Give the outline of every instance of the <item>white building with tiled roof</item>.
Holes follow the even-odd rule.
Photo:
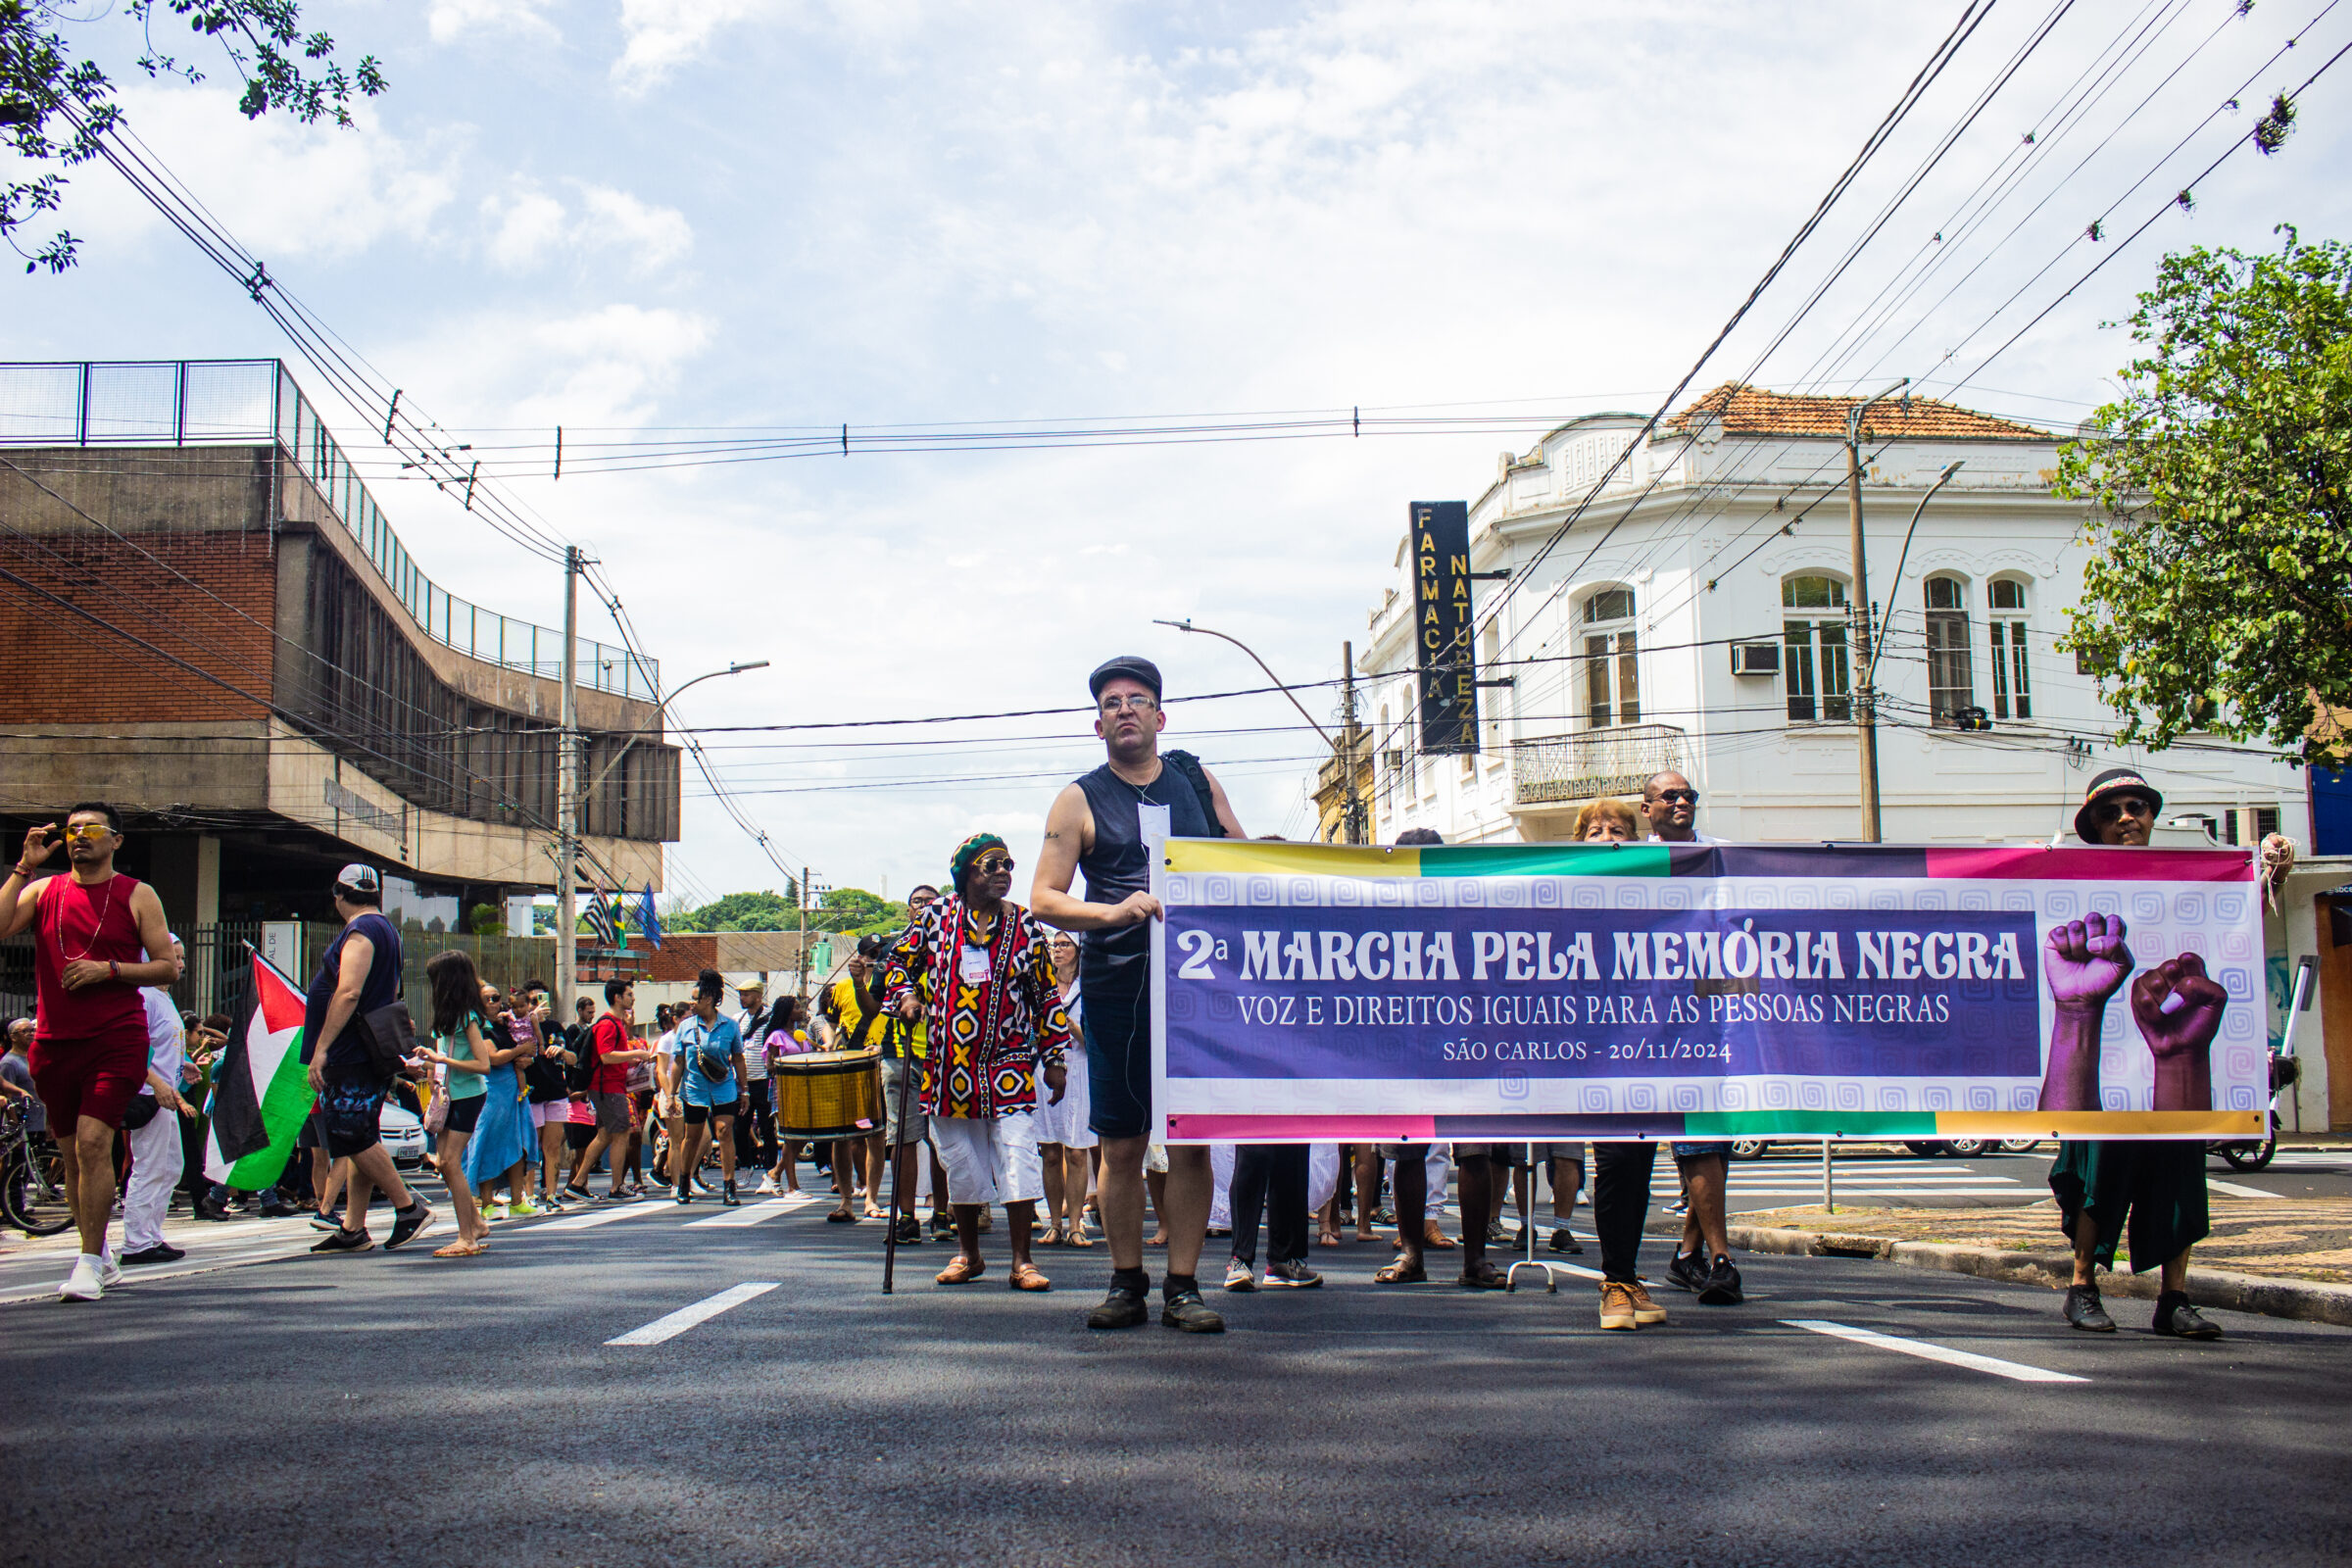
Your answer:
[[[1507,454],[1469,513],[1470,565],[1479,573],[1532,570],[1522,582],[1477,581],[1480,678],[1481,721],[1476,755],[1422,755],[1416,726],[1413,562],[1400,501],[1392,585],[1372,613],[1360,704],[1373,745],[1375,838],[1428,825],[1457,844],[1564,839],[1580,808],[1601,794],[1633,796],[1652,771],[1678,769],[1701,791],[1701,831],[1740,841],[1853,840],[1859,833],[1859,766],[1848,610],[1853,595],[1843,436],[1851,401],[1726,385],[1697,400],[1644,440],[1641,415],[1594,415],[1559,425],[1523,456]],[[2274,825],[2307,836],[2301,772],[2219,741],[2150,754],[2110,744],[2115,718],[2058,642],[2081,584],[2084,505],[2049,494],[2061,435],[1948,405],[1919,400],[1870,408],[1863,428],[1866,573],[1884,642],[1876,674],[1883,837],[1887,842],[2020,842],[2067,830],[2090,774],[2129,761],[2165,792],[2168,819],[2203,815],[2228,843]],[[1941,469],[1963,467],[1928,504],[1905,555],[1905,527]],[[1634,450],[1596,497],[1587,495],[1631,442]]]

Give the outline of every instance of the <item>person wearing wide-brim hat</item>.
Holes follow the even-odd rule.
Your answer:
[[[2104,1309],[2095,1278],[2099,1264],[2113,1268],[2118,1243],[2128,1238],[2133,1271],[2160,1268],[2160,1291],[2152,1327],[2158,1335],[2204,1340],[2222,1333],[2189,1304],[2184,1291],[2190,1248],[2211,1233],[2202,1141],[2063,1141],[2048,1178],[2074,1256],[2073,1278],[2062,1310],[2076,1329],[2112,1334],[2117,1325]],[[2051,929],[2042,960],[2058,1007],[2040,1108],[2075,1111],[2101,1108],[2097,1070],[2105,1010],[2138,963],[2127,945],[2123,917],[2093,912]],[[2143,974],[2130,992],[2130,1006],[2153,1050],[2159,1036],[2196,1036],[2179,1043],[2200,1053],[2209,1046],[2228,997],[2193,954],[2185,954]],[[2162,795],[2135,769],[2116,766],[2090,779],[2074,823],[2086,844],[2112,848],[2145,848],[2163,807]],[[2169,1014],[2160,1008],[2173,996],[2182,1004]],[[2156,1108],[2170,1108],[2160,1089]]]
[[[2086,844],[2144,848],[2163,808],[2163,796],[2135,769],[2118,766],[2104,770],[2090,780],[2073,822],[2078,836]]]

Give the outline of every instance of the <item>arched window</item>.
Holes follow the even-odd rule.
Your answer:
[[[1987,606],[1994,711],[1994,717],[2028,719],[2032,718],[2027,632],[2027,584],[2016,579],[2002,578],[1987,583]]]
[[[1942,726],[1954,725],[1957,711],[1975,705],[1971,655],[1974,642],[1969,630],[1965,584],[1955,577],[1934,576],[1925,581],[1926,634],[1932,723]]]
[[[1586,715],[1589,728],[1596,729],[1640,722],[1640,707],[1637,634],[1631,623],[1637,611],[1633,589],[1619,587],[1597,590],[1583,601],[1581,618],[1584,628]]]
[[[1851,716],[1845,584],[1828,575],[1799,575],[1783,579],[1785,658],[1784,684],[1788,715],[1790,720],[1848,722]]]

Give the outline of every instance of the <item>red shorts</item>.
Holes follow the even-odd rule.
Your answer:
[[[89,1117],[119,1130],[128,1103],[146,1083],[149,1064],[149,1043],[143,1022],[95,1037],[65,1039],[36,1035],[28,1054],[28,1064],[47,1114],[52,1136],[62,1143],[74,1138],[79,1117]]]

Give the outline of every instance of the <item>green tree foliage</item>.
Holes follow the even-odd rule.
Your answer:
[[[755,931],[789,931],[799,929],[800,913],[791,897],[766,891],[732,893],[698,908],[682,909],[663,917],[665,931],[684,932]],[[905,905],[854,888],[827,891],[819,906],[808,910],[808,929],[814,931],[861,933],[903,927],[907,917]]]
[[[53,166],[26,178],[11,174],[0,188],[0,237],[24,256],[18,230],[62,206],[66,177],[58,172],[99,157],[103,138],[122,120],[109,77],[54,29],[66,24],[93,24],[109,17],[104,5],[82,16],[63,0],[0,0],[0,138],[28,166]],[[193,83],[206,79],[201,71],[157,47],[155,24],[181,18],[197,38],[219,48],[241,83],[237,108],[250,120],[276,109],[307,124],[325,119],[349,128],[353,96],[376,96],[388,86],[374,56],[364,56],[348,74],[334,56],[335,42],[325,31],[302,32],[298,0],[130,0],[123,15],[141,28],[142,48],[135,64],[151,77],[175,76]],[[26,271],[43,267],[60,273],[77,260],[78,241],[62,228],[27,259]]]
[[[2129,323],[2145,352],[2123,369],[2124,396],[2095,414],[2089,434],[2061,448],[2057,492],[2094,502],[2089,527],[2095,548],[2066,641],[2126,719],[2118,739],[2162,748],[2192,728],[2280,746],[2332,766],[2352,756],[2352,740],[2326,710],[2352,704],[2352,249],[2337,241],[2305,246],[2289,226],[2276,256],[2199,249],[2167,257]]]

